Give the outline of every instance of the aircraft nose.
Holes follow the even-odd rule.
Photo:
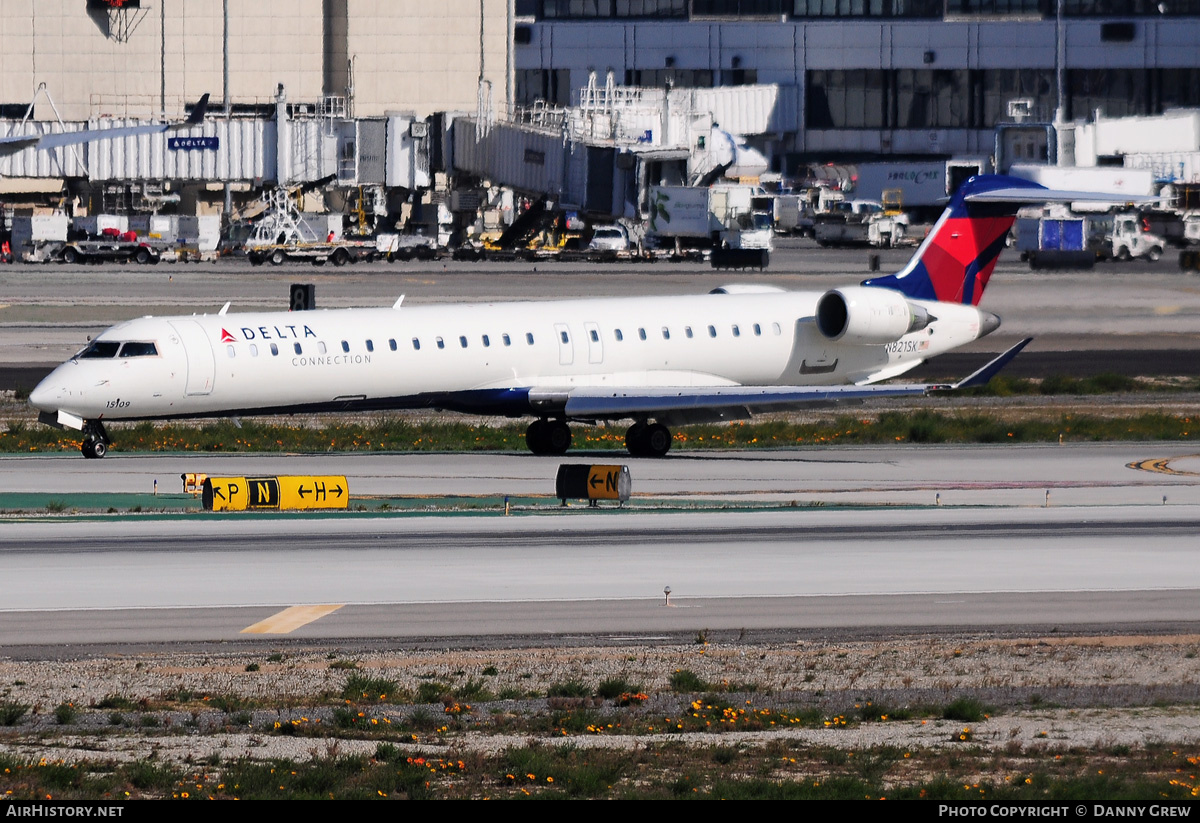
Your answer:
[[[1001,319],[998,315],[988,312],[980,311],[980,331],[978,337],[982,338],[995,331],[1001,326]]]
[[[62,384],[56,377],[54,372],[38,383],[29,396],[29,404],[40,411],[56,411],[66,393]]]

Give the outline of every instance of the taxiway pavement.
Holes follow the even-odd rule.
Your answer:
[[[65,517],[6,523],[0,537],[0,634],[8,645],[263,640],[244,631],[264,620],[292,627],[264,638],[302,640],[630,634],[728,629],[799,629],[819,626],[952,627],[1081,625],[1110,628],[1200,624],[1200,565],[1194,562],[1194,536],[1200,526],[1200,457],[1168,445],[1111,445],[861,448],[707,455],[631,461],[637,510],[559,510],[553,502],[506,518],[498,509],[435,515],[351,513],[337,517],[183,516]],[[177,478],[179,470],[348,474],[352,494],[549,494],[557,461],[514,455],[177,456],[115,456],[98,463],[73,457],[0,458],[0,474],[9,482],[62,494],[104,481],[114,490],[145,491],[154,477]],[[280,613],[325,604],[311,621],[292,625]]]

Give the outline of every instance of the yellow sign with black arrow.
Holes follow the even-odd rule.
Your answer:
[[[271,476],[267,477],[209,477],[204,482],[202,500],[204,508],[211,511],[336,509],[347,509],[349,497],[348,484],[345,476]]]
[[[278,478],[280,495],[278,508],[287,509],[346,509],[348,504],[348,484],[345,476],[282,476]]]
[[[631,491],[631,480],[628,467],[623,465],[561,464],[556,477],[556,496],[565,502],[569,499],[587,499],[592,506],[599,500],[615,500],[623,503],[629,499]]]
[[[629,495],[629,476],[627,467],[619,465],[591,465],[589,469],[588,482],[588,499],[628,500]],[[622,479],[624,479],[624,489],[622,489]]]

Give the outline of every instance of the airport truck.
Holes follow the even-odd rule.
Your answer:
[[[133,262],[144,265],[158,263],[168,251],[168,244],[164,241],[152,238],[139,238],[135,232],[130,231],[122,232],[114,228],[103,229],[99,236],[90,236],[84,239],[68,240],[53,251],[53,256],[68,264],[96,262]]]
[[[1147,230],[1136,211],[1112,215],[1023,218],[1016,223],[1016,245],[1023,259],[1029,262],[1032,269],[1047,268],[1091,268],[1097,260],[1121,260],[1143,259],[1153,262],[1161,258],[1165,247],[1164,238]]]
[[[254,266],[268,263],[279,266],[285,262],[307,262],[317,265],[323,265],[328,262],[337,267],[360,261],[374,259],[377,255],[375,243],[370,241],[343,241],[328,242],[269,244],[251,247],[247,244],[246,257]]]
[[[856,246],[867,245],[878,248],[890,248],[904,243],[909,223],[907,215],[886,210],[881,202],[865,200],[848,200],[840,203],[828,214],[819,215],[814,219],[813,232],[816,241],[823,246]]]
[[[681,254],[684,248],[711,248],[710,262],[716,268],[766,268],[773,245],[774,224],[772,199],[758,187],[717,185],[710,187],[660,186],[650,188],[646,232],[648,244],[659,249],[673,247],[676,254]]]
[[[440,251],[436,237],[422,234],[410,234],[380,233],[375,237],[376,253],[391,262],[417,260],[427,261],[432,260],[439,256]]]

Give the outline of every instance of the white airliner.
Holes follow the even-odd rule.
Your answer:
[[[31,148],[37,150],[48,150],[70,145],[95,141],[166,132],[188,128],[202,123],[207,109],[209,94],[205,93],[199,100],[186,120],[178,123],[165,123],[72,131],[44,134],[14,134],[0,137],[0,156],[7,156]]]
[[[899,273],[820,293],[792,292],[761,285],[729,286],[704,295],[428,306],[357,309],[140,318],[111,327],[45,378],[29,396],[43,423],[83,431],[83,455],[102,458],[110,443],[104,422],[325,411],[434,408],[481,414],[533,417],[526,443],[537,454],[563,454],[571,445],[570,421],[632,420],[625,442],[633,455],[662,456],[673,443],[669,426],[743,418],[751,414],[840,401],[917,394],[984,383],[1028,341],[1023,342],[954,386],[873,384],[900,375],[926,360],[977,339],[999,328],[1000,318],[977,308],[1019,204],[1087,198],[1007,177],[983,176],[966,181],[907,266]]]

